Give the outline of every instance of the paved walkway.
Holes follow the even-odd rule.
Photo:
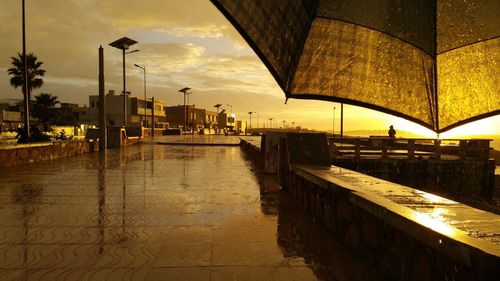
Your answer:
[[[260,280],[374,280],[374,275],[363,267],[326,232],[314,223],[281,193],[273,177],[264,176],[245,156],[239,147],[195,146],[172,146],[147,143],[120,149],[4,169],[0,173],[0,280]]]

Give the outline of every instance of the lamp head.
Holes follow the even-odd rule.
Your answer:
[[[192,88],[186,87],[181,89],[180,88],[179,92],[183,92],[185,94],[187,94],[185,93],[191,89]]]

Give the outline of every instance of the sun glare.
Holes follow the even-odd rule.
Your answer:
[[[466,137],[470,137],[476,135],[500,135],[500,115],[496,116],[477,121],[466,124],[453,129],[449,131],[445,132],[440,135],[440,138],[449,138]]]

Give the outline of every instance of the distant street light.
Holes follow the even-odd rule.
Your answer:
[[[272,128],[272,120],[275,119],[271,117],[267,119],[270,121],[270,128]]]
[[[146,66],[143,67],[137,64],[135,64],[133,65],[143,70],[144,76],[144,80],[143,78],[144,84],[144,117],[145,127],[147,127],[147,117],[146,113],[147,103],[146,86]],[[154,105],[153,106],[154,108]]]
[[[250,127],[249,125],[250,129],[252,128],[251,124],[252,118],[252,114],[256,112],[248,112],[250,119],[249,118],[250,124],[249,123]]]
[[[184,128],[183,130],[185,131],[187,126],[186,124],[187,118],[186,101],[186,96],[187,92],[192,88],[186,87],[179,90],[180,93],[181,91],[184,95]]]
[[[335,133],[335,113],[336,107],[333,107],[333,122],[332,135],[335,136],[334,131]]]
[[[123,73],[123,110],[124,110],[123,114],[124,118],[123,123],[125,127],[127,124],[127,100],[126,83],[125,62],[125,55],[130,53],[134,53],[140,50],[134,50],[126,53],[125,50],[128,50],[130,46],[131,46],[137,43],[137,41],[131,39],[126,37],[123,37],[109,44],[111,46],[122,50]]]
[[[283,129],[285,129],[286,120],[282,120],[283,125]]]
[[[221,104],[217,104],[213,106],[216,108],[217,126],[217,132],[216,132],[218,135],[219,131],[219,108],[223,105]]]
[[[259,128],[259,113],[258,112],[254,112],[256,115],[257,113],[257,128]]]

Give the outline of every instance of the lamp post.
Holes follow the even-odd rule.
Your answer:
[[[333,107],[333,123],[332,130],[332,134],[333,138],[335,136],[334,131],[335,133],[335,113],[336,107]]]
[[[143,70],[144,76],[144,80],[143,78],[144,84],[144,117],[145,127],[147,127],[147,117],[146,113],[147,105],[146,85],[146,66],[143,67],[137,64],[135,64],[133,65]],[[154,108],[154,103],[153,106]]]
[[[181,91],[184,95],[184,130],[186,130],[187,113],[186,106],[186,96],[187,92],[192,88],[186,87],[179,90],[180,93]]]
[[[285,129],[286,120],[282,120],[283,125],[283,129]]]
[[[267,119],[270,121],[270,127],[272,130],[272,120],[275,119],[271,117]]]
[[[125,127],[127,124],[127,101],[126,82],[125,61],[125,55],[131,53],[136,52],[139,50],[135,50],[128,52],[125,51],[129,49],[129,47],[137,43],[137,41],[131,39],[126,37],[123,37],[119,39],[109,44],[109,45],[118,49],[122,50],[123,75],[123,123]]]
[[[22,43],[23,53],[24,83],[23,87],[24,89],[23,93],[24,97],[24,125],[25,139],[22,141],[29,142],[30,140],[29,115],[29,107],[30,91],[28,83],[28,75],[27,58],[26,54],[25,23],[25,1],[23,0],[22,3]]]
[[[190,113],[189,110],[187,110],[188,116],[188,124],[191,123],[190,127],[192,135],[193,134],[194,134],[194,116],[194,108]],[[189,95],[193,94],[191,93],[193,92],[188,92],[186,93],[187,103],[187,107],[188,109],[190,108]]]
[[[259,128],[259,113],[258,112],[254,112],[256,115],[257,113],[257,128]]]
[[[250,112],[252,111],[248,112],[249,116],[250,125],[249,123],[250,126],[249,126],[251,130],[252,126],[251,124],[252,118],[252,114],[256,112]]]
[[[215,133],[219,134],[219,109],[222,105],[223,104],[217,104],[213,106],[216,108],[217,124],[217,132]]]

